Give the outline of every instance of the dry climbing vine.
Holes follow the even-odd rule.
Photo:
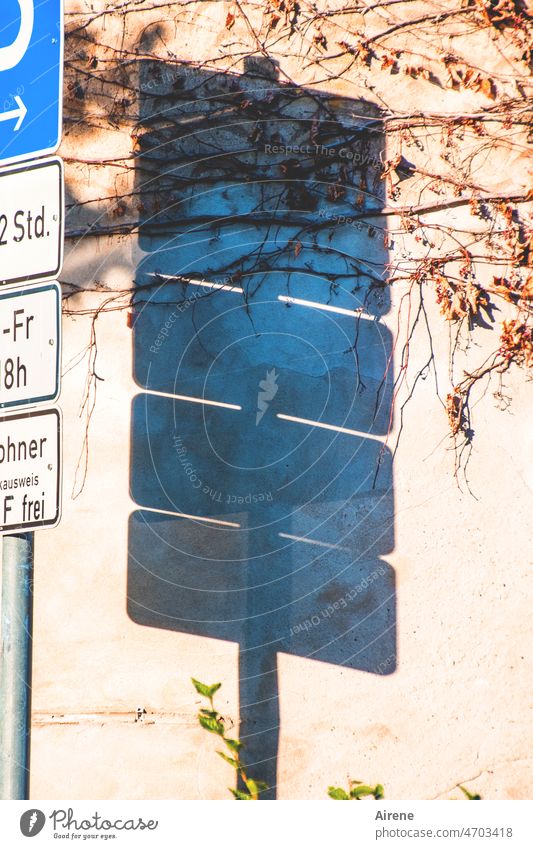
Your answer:
[[[257,292],[273,270],[286,274],[288,293],[297,271],[313,269],[322,277],[330,303],[346,288],[380,322],[392,299],[395,325],[393,396],[402,429],[408,404],[419,383],[431,373],[455,449],[456,473],[466,467],[473,439],[472,398],[481,396],[495,377],[497,402],[507,398],[504,377],[513,366],[528,370],[533,366],[530,191],[525,175],[530,129],[529,71],[531,59],[531,21],[526,5],[518,0],[461,0],[452,4],[389,0],[378,3],[314,3],[291,0],[222,3],[129,1],[84,5],[67,11],[66,157],[70,199],[67,235],[73,247],[83,240],[160,239],[185,230],[224,238],[232,227],[252,226],[259,245],[208,265],[203,276],[241,286],[246,298]],[[87,421],[80,485],[87,471],[87,436],[98,380],[96,334],[97,317],[111,310],[127,310],[131,327],[150,289],[161,287],[162,278],[132,280],[129,287],[93,277],[80,283],[67,264],[64,283],[67,313],[91,315],[88,379],[82,409]],[[230,200],[219,218],[197,201],[206,191],[245,183],[255,200],[245,212]],[[447,354],[435,349],[443,321],[450,331]],[[339,249],[337,238],[341,232],[354,236],[351,253]],[[176,276],[187,288],[195,273]]]

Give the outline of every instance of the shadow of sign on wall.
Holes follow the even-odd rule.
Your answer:
[[[175,64],[140,62],[141,122],[138,140],[138,187],[145,220],[140,241],[144,256],[138,269],[134,335],[135,378],[141,390],[132,408],[131,493],[139,508],[130,518],[127,604],[130,618],[142,625],[235,642],[239,645],[240,731],[252,773],[270,783],[265,798],[275,797],[279,720],[278,653],[288,653],[307,660],[311,687],[314,661],[388,675],[396,668],[395,573],[383,558],[394,546],[391,456],[384,442],[391,420],[392,339],[380,318],[390,307],[381,276],[387,259],[386,241],[372,214],[383,206],[379,159],[384,140],[370,104],[283,85],[273,64],[254,57],[241,74],[211,73]]]

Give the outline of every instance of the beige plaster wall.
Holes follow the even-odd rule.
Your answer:
[[[380,676],[286,655],[280,658],[281,733],[278,771],[279,799],[323,799],[329,784],[345,784],[350,777],[384,784],[388,798],[441,798],[457,795],[457,782],[469,783],[486,798],[513,799],[530,796],[532,788],[530,689],[531,588],[528,584],[528,543],[531,533],[530,387],[517,369],[504,380],[513,400],[508,411],[498,411],[491,385],[476,407],[476,443],[467,471],[471,493],[456,484],[446,419],[430,378],[421,381],[407,409],[395,470],[395,548],[387,559],[395,571],[397,583],[398,671]],[[126,613],[127,523],[134,506],[129,494],[130,404],[138,389],[132,377],[132,338],[124,310],[98,316],[97,396],[89,434],[89,464],[83,492],[73,499],[86,422],[79,409],[84,398],[92,315],[65,316],[63,326],[64,499],[61,526],[36,535],[36,559],[31,794],[33,798],[227,798],[233,772],[215,754],[215,741],[197,727],[196,712],[199,702],[189,680],[224,681],[218,705],[223,713],[238,722],[237,644],[137,626]],[[162,58],[170,51],[182,61],[226,55],[221,64],[230,64],[230,38],[244,37],[242,24],[230,33],[224,29],[228,3],[198,3],[184,13],[178,25],[168,19],[166,9],[124,19],[113,14],[102,16],[100,34],[108,45],[120,38],[132,45],[147,22],[163,20]],[[89,290],[96,280],[114,290],[131,287],[140,253],[136,233],[128,236],[68,239],[63,280]],[[131,140],[126,129],[68,127],[64,143],[69,194],[83,200],[105,193],[117,175],[71,159],[95,160],[130,152]],[[375,97],[404,102],[406,110],[473,111],[482,95],[436,88],[428,83],[375,70]],[[508,162],[501,150],[500,166],[488,161],[481,169],[480,180],[487,189],[524,187],[523,163]],[[306,70],[279,46],[278,55],[286,72],[313,86],[316,69]],[[356,74],[329,85],[339,96],[360,97],[362,84]],[[102,302],[99,292],[79,293],[68,308],[91,311]],[[396,334],[402,287],[397,287],[385,323]],[[446,358],[448,328],[443,324],[434,346]],[[415,250],[406,240],[398,240],[391,259],[402,262],[402,251]],[[489,353],[494,337],[481,330],[477,343]],[[481,36],[472,35],[471,50],[490,50]],[[413,344],[412,357],[422,364],[428,353]],[[84,5],[67,0],[69,16]],[[396,417],[391,445],[400,426]],[[147,712],[136,722],[137,707]],[[101,1],[86,6],[105,9]]]

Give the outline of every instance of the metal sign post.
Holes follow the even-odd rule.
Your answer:
[[[33,564],[33,529],[56,526],[61,511],[61,415],[59,409],[34,409],[35,405],[55,401],[59,393],[60,342],[60,289],[56,282],[15,289],[10,284],[52,280],[60,273],[63,255],[64,198],[62,161],[57,157],[8,168],[1,167],[54,153],[61,140],[63,67],[63,0],[18,0],[2,15],[2,44],[0,48],[0,198],[0,284],[8,284],[0,293],[0,410],[25,408],[27,412],[0,418],[0,532],[3,536],[0,677],[0,799],[26,799],[29,791],[29,769]]]
[[[31,719],[31,654],[33,567],[33,533],[4,536],[2,554],[2,639],[1,652],[2,686],[0,690],[0,752],[2,757],[0,772],[0,798],[5,799],[28,799],[29,772],[28,768]]]

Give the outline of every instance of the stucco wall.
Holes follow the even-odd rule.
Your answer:
[[[131,226],[167,188],[151,184],[138,157],[138,138],[152,132],[151,151],[174,130],[153,124],[175,83],[218,86],[215,67],[232,81],[243,73],[242,49],[257,50],[244,19],[227,29],[228,3],[199,3],[171,16],[168,6],[134,15],[105,14],[91,25],[87,39],[74,32],[67,44],[67,103],[64,145],[70,210],[63,282],[65,297],[62,406],[65,421],[63,518],[59,528],[36,535],[36,559],[31,796],[37,798],[226,798],[233,771],[215,755],[215,741],[197,726],[198,699],[189,680],[223,681],[217,706],[238,728],[244,694],[276,698],[271,682],[252,669],[255,685],[239,688],[239,657],[248,624],[237,604],[222,620],[240,623],[224,629],[193,609],[190,619],[210,621],[186,627],[180,590],[153,590],[163,576],[199,574],[191,557],[195,545],[211,545],[209,558],[239,557],[196,525],[187,531],[182,562],[169,547],[181,527],[154,484],[153,471],[191,507],[173,512],[201,513],[183,479],[171,438],[182,433],[195,466],[206,461],[193,412],[179,408],[183,427],[176,426],[176,401],[158,399],[134,412],[145,389],[190,396],[195,364],[183,372],[171,365],[191,336],[192,308],[178,313],[160,350],[150,353],[150,342],[186,296],[177,284],[149,291],[140,306],[128,307],[132,288],[149,282],[149,274],[209,274],[209,252],[194,247],[181,226],[163,236]],[[445,410],[449,329],[431,292],[425,300],[439,372],[439,401],[431,368],[425,368],[431,348],[422,321],[411,337],[409,371],[398,398],[391,426],[369,415],[378,396],[389,412],[393,386],[380,390],[380,357],[391,358],[390,382],[400,375],[408,316],[409,280],[384,289],[374,309],[364,300],[373,278],[364,270],[356,293],[349,273],[343,273],[337,291],[324,293],[300,269],[288,294],[339,307],[337,326],[345,326],[362,306],[380,341],[381,353],[372,360],[372,342],[364,342],[362,371],[369,389],[344,427],[359,432],[363,454],[372,434],[391,453],[402,427],[394,464],[374,490],[364,482],[376,458],[347,464],[335,503],[349,495],[351,508],[318,539],[333,547],[348,534],[348,562],[340,579],[343,553],[321,561],[315,574],[288,548],[306,578],[293,583],[284,603],[273,593],[273,608],[287,607],[282,624],[272,618],[272,641],[307,619],[312,625],[275,649],[280,714],[260,710],[277,724],[277,799],[323,799],[328,786],[356,778],[384,784],[389,799],[457,796],[456,784],[470,782],[486,798],[525,798],[531,793],[528,636],[531,595],[527,587],[527,544],[531,529],[530,389],[520,369],[505,374],[505,392],[513,401],[503,412],[494,396],[496,381],[484,384],[475,407],[475,440],[466,471],[457,481]],[[345,122],[368,121],[386,101],[406,113],[473,113],[488,105],[481,92],[451,90],[408,74],[393,75],[375,63],[372,76],[356,67],[331,80],[301,60],[301,44],[288,40],[268,51],[278,64],[278,86],[288,77],[302,85],[308,98],[324,93]],[[406,267],[420,251],[420,242],[387,216],[388,242],[348,225],[336,227],[329,247],[373,264],[378,271]],[[520,195],[525,189],[522,154],[503,144],[476,165],[476,179],[486,192]],[[300,349],[261,348],[258,371],[281,362],[278,400],[309,402],[307,418],[316,419],[310,369],[283,370]],[[360,660],[329,647],[357,620],[358,592],[344,605],[324,613],[377,567],[385,563],[376,596],[365,595],[368,616]],[[184,216],[211,215],[208,238],[214,238],[216,214],[246,214],[253,208],[255,185],[227,197],[222,177],[210,208],[187,185],[174,200],[190,196]],[[403,148],[422,171],[444,169],[439,135],[426,127],[412,131],[425,142]],[[471,223],[471,211],[440,185],[444,208],[427,214],[427,233],[436,221],[458,232]],[[472,32],[467,50],[502,73],[503,89],[514,83],[486,32]],[[466,369],[493,350],[495,333],[490,324],[455,353]],[[241,455],[249,466],[264,442],[278,439],[273,421],[266,419],[264,431],[238,432]],[[304,241],[289,262],[309,260],[317,276],[335,272],[337,260]],[[258,384],[226,375],[228,396],[248,398],[240,405],[255,419]],[[349,394],[348,368],[328,365],[325,374],[341,397],[330,400],[329,412],[341,412]],[[142,507],[158,511],[167,546],[135,531]],[[378,168],[397,153],[398,135],[389,135],[386,126],[370,140]],[[415,175],[402,189],[400,204],[422,204],[436,193]],[[326,326],[307,322],[295,317],[298,332],[320,347]],[[349,568],[350,551],[367,545],[386,538],[355,572]],[[366,209],[387,209],[395,204],[380,181]],[[250,522],[245,505],[210,513],[219,520]],[[127,104],[116,104],[101,78],[127,83]],[[271,300],[283,292],[287,273],[277,266],[267,281]],[[228,452],[235,444],[232,422],[214,421]],[[272,757],[271,740],[249,738],[255,758]],[[224,231],[224,248],[232,261],[246,242]],[[201,321],[214,320],[226,309],[220,292]],[[233,331],[227,321],[213,336],[220,350]],[[331,462],[313,480],[314,491],[330,482]],[[266,184],[279,160],[263,150]],[[292,114],[290,129],[311,118],[304,105]],[[385,621],[375,612],[390,590],[394,595]],[[178,123],[203,110],[202,101],[178,113]],[[135,567],[153,566],[155,578],[143,584]],[[66,3],[70,29],[84,4]],[[350,21],[354,32],[372,24],[357,12]],[[290,207],[279,240],[292,238]],[[479,272],[487,281],[502,270],[489,264]],[[239,133],[227,130],[222,142],[229,150]],[[338,217],[349,209],[348,198],[331,208]],[[148,456],[145,436],[152,436],[157,458]],[[250,533],[248,559],[262,540]],[[280,313],[276,329],[287,332],[287,316]],[[422,372],[402,415],[399,407]],[[306,593],[309,603],[303,614],[296,600]],[[144,590],[149,614],[138,612]],[[178,624],[169,622],[169,598]],[[214,484],[229,493],[226,477]],[[208,70],[186,64],[207,61]]]

